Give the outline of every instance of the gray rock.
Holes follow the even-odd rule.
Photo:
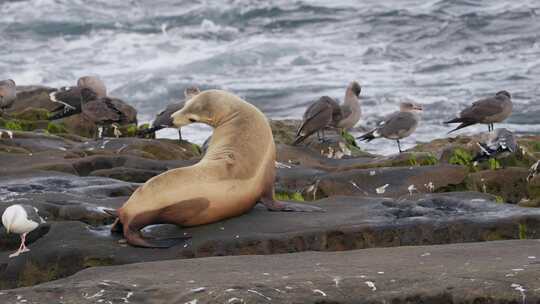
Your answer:
[[[31,251],[16,259],[9,259],[7,250],[0,252],[0,285],[6,288],[30,285],[64,277],[91,266],[115,265],[158,260],[229,255],[274,254],[307,251],[337,251],[367,248],[450,243],[540,237],[540,210],[523,208],[512,205],[494,203],[492,196],[471,192],[467,193],[433,194],[418,196],[411,200],[397,200],[388,198],[334,197],[312,203],[325,209],[326,213],[295,213],[269,212],[259,205],[245,215],[208,225],[182,229],[172,225],[157,225],[149,227],[144,232],[147,237],[169,238],[182,236],[186,233],[192,236],[191,240],[168,249],[153,249],[137,248],[118,243],[120,236],[110,234],[107,226],[90,226],[79,221],[67,221],[59,217],[52,221],[50,230],[30,245]],[[118,206],[123,202],[104,197],[101,201],[94,199],[95,210],[102,202],[109,207]],[[31,204],[42,210],[47,202],[35,198]]]
[[[527,168],[512,167],[496,170],[486,170],[470,174],[470,189],[481,192],[485,191],[501,197],[503,201],[516,204],[525,198],[529,197],[526,180],[528,173]]]
[[[436,166],[421,166],[378,168],[354,170],[333,173],[322,176],[315,181],[313,189],[313,196],[320,197],[326,197],[336,195],[373,196],[378,195],[384,197],[399,197],[419,193],[425,193],[450,189],[463,183],[468,174],[468,168],[462,166],[450,165],[440,165]]]
[[[0,177],[0,213],[11,204],[27,204],[36,207],[44,219],[48,221],[80,221],[91,224],[101,225],[113,222],[111,216],[104,212],[103,208],[118,208],[139,185],[107,178],[95,177],[80,177],[69,174],[33,171],[21,173],[15,175]]]
[[[269,256],[248,256],[220,257],[190,260],[177,260],[87,269],[69,278],[31,287],[4,291],[0,296],[2,303],[11,304],[20,303],[22,299],[29,303],[204,303],[417,303],[540,303],[538,274],[540,270],[538,252],[539,240],[527,240],[449,245],[383,248],[326,253],[314,252]]]

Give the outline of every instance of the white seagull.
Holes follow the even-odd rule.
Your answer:
[[[27,234],[37,228],[41,224],[46,222],[39,216],[38,209],[32,206],[28,205],[15,204],[6,208],[2,216],[2,222],[7,232],[8,233],[12,232],[20,235],[21,239],[21,244],[18,250],[14,253],[9,255],[10,258],[18,256],[22,253],[30,251],[25,244]]]

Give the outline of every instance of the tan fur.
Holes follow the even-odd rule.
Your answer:
[[[196,165],[171,170],[151,179],[135,191],[129,199],[119,210],[120,221],[124,224],[124,233],[134,218],[141,214],[152,214],[151,218],[131,228],[137,230],[148,224],[166,222],[186,226],[206,224],[242,214],[251,209],[262,196],[272,191],[275,174],[275,148],[271,130],[266,117],[257,108],[234,95],[224,91],[212,90],[202,92],[187,102],[184,108],[171,116],[176,127],[180,127],[190,123],[191,118],[215,127],[206,155]],[[197,212],[179,215],[176,221],[170,210],[187,210],[180,205],[188,201]],[[199,201],[204,202],[204,208],[197,208],[192,203]],[[166,217],[160,215],[161,210],[168,210]]]

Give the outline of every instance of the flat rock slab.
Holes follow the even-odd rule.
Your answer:
[[[342,252],[312,252],[267,256],[237,256],[141,263],[123,266],[94,268],[85,270],[69,278],[32,287],[3,291],[0,295],[0,301],[7,304],[16,303],[189,303],[418,303],[540,303],[540,240],[522,240],[430,246],[367,249]]]
[[[365,153],[358,153],[359,155],[355,157],[338,154],[338,158],[333,154],[328,154],[327,150],[315,150],[312,148],[304,146],[294,146],[279,144],[277,146],[277,161],[282,163],[298,165],[324,171],[344,171],[356,169],[361,169],[385,167],[391,167],[434,164],[438,161],[432,153],[422,152],[407,152],[386,156],[378,156]]]
[[[398,198],[413,193],[445,192],[459,188],[465,188],[466,179],[469,172],[467,167],[454,165],[415,166],[357,169],[335,172],[328,172],[300,166],[281,164],[277,171],[276,184],[276,192],[281,193],[300,193],[305,200],[313,200],[336,195],[357,196],[377,196]],[[511,188],[516,185],[507,185]],[[519,188],[513,192],[519,192]]]
[[[49,230],[30,245],[31,251],[15,259],[8,259],[9,250],[3,249],[0,253],[0,286],[7,288],[31,285],[67,276],[88,267],[172,259],[232,255],[274,254],[307,251],[337,251],[376,247],[436,244],[540,237],[540,210],[495,203],[491,196],[478,193],[457,193],[450,193],[413,196],[405,200],[374,197],[333,197],[311,203],[327,210],[323,213],[302,213],[270,212],[259,206],[242,216],[213,224],[184,229],[171,225],[157,225],[148,228],[145,232],[149,237],[179,237],[186,233],[192,236],[191,240],[168,249],[152,249],[136,248],[119,243],[120,236],[110,234],[107,226],[92,227],[79,221],[51,221]]]
[[[463,166],[451,165],[437,165],[435,166],[421,166],[399,167],[380,168],[352,170],[324,175],[317,179],[313,191],[316,191],[313,196],[324,197],[335,195],[368,196],[373,196],[380,195],[392,197],[398,197],[412,193],[436,191],[439,192],[463,183],[468,174],[468,168]]]

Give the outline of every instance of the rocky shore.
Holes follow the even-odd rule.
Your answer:
[[[365,153],[349,135],[331,137],[324,143],[309,139],[301,147],[291,145],[298,122],[293,120],[271,121],[278,152],[277,198],[324,207],[325,213],[275,213],[258,206],[245,215],[215,224],[186,229],[168,225],[156,225],[145,230],[145,234],[162,237],[192,235],[192,240],[166,250],[133,248],[108,232],[113,219],[102,209],[119,207],[141,183],[167,170],[196,163],[204,152],[201,146],[185,141],[133,137],[139,128],[135,117],[121,127],[123,137],[93,140],[95,126],[87,125],[74,117],[55,123],[47,121],[49,87],[19,87],[17,107],[0,116],[0,129],[11,130],[0,137],[0,213],[11,204],[22,203],[35,206],[48,223],[29,235],[30,252],[13,259],[7,257],[18,245],[18,236],[0,230],[0,282],[2,303],[172,303],[281,303],[438,302],[535,303],[540,301],[537,271],[540,243],[534,239],[540,238],[540,192],[540,175],[527,182],[528,169],[540,156],[540,136],[519,136],[520,150],[505,158],[475,164],[472,160],[486,134],[439,139],[421,144],[399,155],[382,156]],[[464,245],[458,243],[499,241]]]

